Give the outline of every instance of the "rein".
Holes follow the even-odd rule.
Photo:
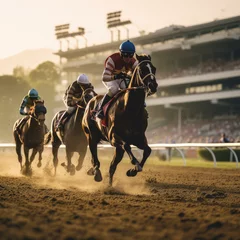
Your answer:
[[[142,78],[140,74],[140,65],[145,62],[149,63],[152,61],[148,60],[144,60],[140,62],[139,62],[137,66],[135,68],[133,72],[133,73],[130,83],[131,84],[133,78],[137,73],[137,76],[141,82],[142,84],[142,86],[134,87],[132,87],[124,89],[122,90],[133,90],[142,89],[146,90],[148,88],[145,84],[144,81],[147,77],[151,76],[155,77],[156,76],[152,73],[149,73]]]
[[[30,118],[34,119],[38,124],[39,125],[41,125],[41,121],[35,116],[34,117],[35,113],[34,112],[34,115],[30,114],[30,116],[29,114]]]
[[[86,101],[85,97],[89,92],[93,92],[94,95],[97,95],[95,91],[91,88],[88,88],[84,90],[81,97],[79,98],[73,98],[79,102],[82,101],[85,105],[85,107],[84,107],[79,104],[76,105],[79,107],[85,109],[86,106],[88,102]]]

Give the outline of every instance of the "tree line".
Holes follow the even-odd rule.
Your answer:
[[[56,103],[54,100],[56,94],[55,90],[55,86],[60,83],[60,70],[57,65],[50,61],[46,61],[38,65],[35,69],[31,70],[23,68],[22,66],[18,66],[13,69],[12,75],[4,75],[0,76],[0,82],[1,86],[0,91],[0,121],[1,125],[0,130],[0,142],[13,142],[12,129],[14,123],[17,119],[22,117],[19,113],[19,108],[22,100],[24,96],[26,96],[28,92],[31,88],[35,88],[38,92],[40,97],[45,101],[45,104],[48,110],[46,122],[48,126],[49,125],[54,114],[51,110],[56,107]]]

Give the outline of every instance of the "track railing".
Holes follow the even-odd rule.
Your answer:
[[[214,166],[215,168],[217,165],[217,160],[212,148],[227,148],[233,155],[235,159],[237,169],[239,166],[239,162],[238,157],[234,149],[240,148],[240,143],[186,143],[166,144],[160,144],[156,143],[158,144],[149,144],[150,147],[155,150],[166,149],[176,149],[180,153],[183,160],[184,166],[186,165],[186,160],[183,149],[196,148],[204,148],[208,150],[213,158]],[[15,148],[15,144],[11,143],[0,143],[0,148]],[[108,144],[99,144],[98,147],[100,149],[112,148],[112,146]],[[47,145],[44,147],[51,148],[51,145]],[[65,146],[61,144],[60,148],[65,148]],[[134,146],[131,147],[135,148]]]

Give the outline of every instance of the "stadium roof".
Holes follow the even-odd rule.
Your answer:
[[[140,44],[141,45],[154,43],[159,42],[163,42],[167,40],[179,38],[191,38],[197,35],[205,34],[207,33],[220,31],[225,29],[229,29],[233,28],[240,27],[240,15],[235,17],[227,18],[228,19],[217,20],[210,22],[202,24],[195,25],[187,27],[174,25],[166,28],[156,30],[156,31],[147,35],[134,38],[130,39],[136,44]],[[117,41],[109,43],[102,44],[78,49],[71,49],[67,51],[60,51],[54,54],[67,58],[71,58],[83,56],[90,53],[94,53],[106,51],[111,50],[117,50],[122,41]]]

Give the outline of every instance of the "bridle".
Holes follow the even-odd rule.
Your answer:
[[[41,115],[45,116],[45,114],[47,113],[43,111],[39,111],[37,115],[36,113],[36,109],[37,105],[36,105],[32,107],[29,115],[30,117],[31,118],[37,122],[39,126],[40,125],[45,121],[45,117],[43,119],[39,119],[38,116]],[[46,111],[46,108],[44,106],[43,104],[43,106]]]
[[[140,62],[139,62],[137,66],[135,68],[133,72],[132,78],[136,75],[137,75],[136,77],[140,80],[141,84],[140,86],[134,87],[130,87],[125,90],[132,90],[143,89],[147,92],[149,90],[149,86],[150,82],[147,86],[144,82],[145,79],[150,76],[154,78],[155,78],[155,73],[154,75],[151,71],[143,77],[141,77],[141,67],[140,67],[142,63],[151,63],[151,61],[149,60],[144,60]],[[133,79],[131,79],[130,84],[132,80]]]
[[[78,102],[83,102],[85,106],[84,107],[80,105],[82,104],[78,104],[78,107],[85,108],[85,107],[87,104],[88,103],[86,99],[86,95],[90,93],[91,91],[94,95],[94,96],[98,94],[91,88],[86,88],[88,89],[83,90],[83,92],[80,98],[77,99]]]
[[[151,71],[142,78],[140,72],[141,70],[140,65],[145,62],[145,63],[148,62],[146,63],[151,63],[151,61],[149,60],[144,60],[140,62],[139,62],[135,69],[134,68],[134,72],[137,71],[138,76],[143,85],[144,85],[146,86],[144,82],[145,79],[150,76],[154,78],[155,78],[155,73],[154,75]]]
[[[38,119],[38,117],[36,113],[35,114],[35,110],[33,113],[29,115],[30,117],[31,118],[37,122],[39,126],[40,124],[41,126],[41,123],[45,121],[45,117],[44,119]],[[39,115],[42,113],[42,115],[46,115],[42,112],[41,111]]]

